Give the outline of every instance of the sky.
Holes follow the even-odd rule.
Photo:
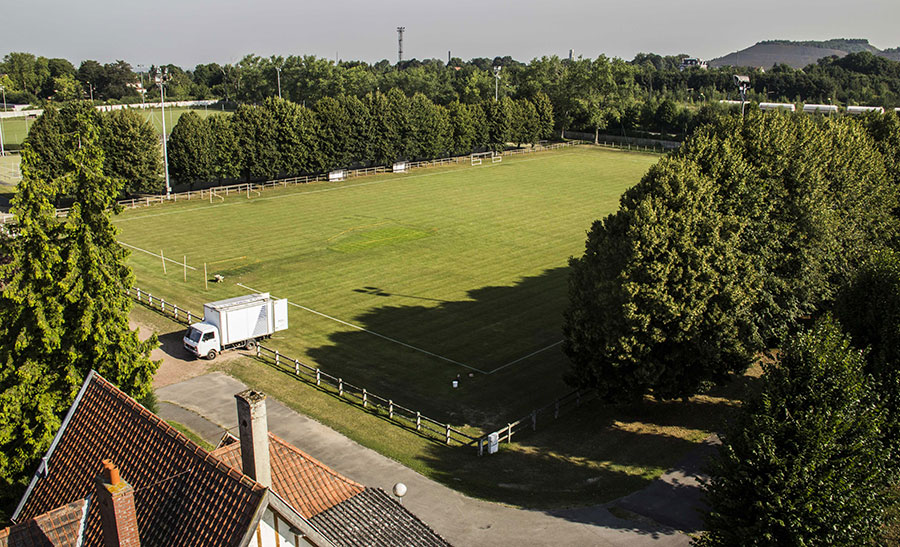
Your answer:
[[[575,54],[593,58],[601,54],[630,60],[638,51],[670,55],[684,53],[706,59],[716,58],[768,39],[819,40],[834,38],[866,38],[879,49],[900,47],[900,0],[759,0],[751,2],[696,0],[562,0],[519,0],[512,2],[405,0],[139,0],[30,0],[24,1],[0,0],[0,11],[6,21],[0,33],[0,55],[17,50],[50,57],[63,57],[76,64],[87,58],[104,63],[122,59],[135,66],[172,63],[189,69],[202,62],[235,63],[247,54],[268,55],[312,55],[333,59],[396,62],[398,53],[396,27],[405,26],[403,59],[447,58],[448,51],[461,58],[509,56],[524,62],[545,55],[566,56],[571,48]]]

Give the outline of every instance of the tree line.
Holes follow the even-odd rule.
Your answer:
[[[268,98],[260,105],[240,105],[233,115],[216,114],[204,119],[193,113],[184,114],[173,129],[168,144],[169,172],[175,183],[191,185],[198,182],[234,180],[259,180],[321,172],[356,166],[385,165],[400,160],[419,160],[466,154],[483,149],[502,150],[508,142],[530,145],[553,135],[553,111],[549,99],[538,93],[534,101],[505,98],[474,104],[452,102],[446,107],[434,103],[421,93],[408,97],[396,88],[385,93],[376,92],[361,98],[350,95],[323,98],[310,108],[284,99]]]
[[[116,102],[156,101],[161,95],[154,78],[163,67],[167,73],[166,95],[173,99],[220,98],[232,104],[260,104],[267,98],[279,96],[312,108],[322,99],[348,95],[361,99],[376,92],[399,88],[407,97],[419,93],[444,108],[456,101],[466,104],[480,104],[494,96],[533,100],[538,92],[548,96],[556,114],[556,131],[568,130],[625,133],[635,130],[685,134],[695,127],[699,106],[738,97],[731,78],[737,73],[751,75],[750,100],[880,105],[890,108],[900,106],[900,63],[865,52],[852,53],[842,58],[827,57],[799,71],[783,64],[766,71],[750,67],[694,68],[680,70],[680,60],[688,55],[664,56],[641,53],[629,61],[606,57],[570,59],[546,56],[523,63],[508,57],[439,60],[433,59],[404,61],[398,65],[384,60],[371,64],[359,61],[339,61],[300,55],[263,57],[251,54],[232,64],[207,63],[188,70],[175,65],[151,66],[136,73],[124,60],[104,65],[92,60],[83,61],[77,69],[68,60],[39,57],[24,52],[8,53],[0,64],[0,84],[5,85],[11,101],[39,103],[89,97]],[[494,77],[493,67],[501,67],[499,83]]]
[[[900,180],[900,121],[895,114],[828,119],[793,114],[750,113],[745,117],[724,116],[697,130],[678,151],[666,156],[621,198],[619,211],[593,223],[582,257],[570,259],[569,305],[564,318],[564,350],[572,362],[567,379],[575,386],[596,388],[606,402],[632,402],[650,396],[662,399],[687,398],[744,373],[766,350],[781,349],[766,363],[759,393],[751,398],[738,421],[726,430],[709,491],[711,511],[705,545],[762,544],[862,544],[879,538],[894,509],[892,493],[900,476],[900,360],[894,346],[900,326],[896,295],[900,293],[900,263],[894,253],[898,244]]]

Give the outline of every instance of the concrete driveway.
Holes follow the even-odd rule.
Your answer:
[[[699,521],[693,508],[696,496],[685,496],[696,477],[679,469],[670,472],[678,484],[678,489],[667,488],[665,476],[642,491],[617,501],[628,511],[653,518],[626,520],[615,517],[603,506],[555,511],[543,511],[519,509],[468,497],[423,476],[351,440],[323,425],[292,410],[270,397],[267,401],[269,429],[274,433],[353,480],[390,492],[394,483],[403,482],[409,489],[403,503],[446,539],[456,545],[594,545],[599,546],[690,545],[690,537],[681,532],[656,523],[667,522],[688,531],[695,529]],[[243,383],[220,372],[214,372],[156,389],[163,418],[180,422],[215,445],[226,429],[236,434],[237,423],[234,394],[247,388]],[[685,526],[682,516],[695,519]]]

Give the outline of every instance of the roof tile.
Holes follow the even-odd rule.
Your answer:
[[[110,459],[119,467],[122,477],[135,488],[135,502],[140,536],[143,546],[212,543],[219,545],[236,544],[251,524],[257,508],[265,496],[265,488],[241,474],[235,474],[225,465],[98,375],[94,373],[48,461],[48,475],[36,481],[23,506],[19,519],[29,519],[55,508],[90,495],[95,490],[94,480],[101,468],[103,459]],[[89,508],[86,530],[87,544],[99,544],[102,536],[99,510],[92,503]]]

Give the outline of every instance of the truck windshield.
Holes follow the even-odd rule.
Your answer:
[[[199,342],[201,337],[201,331],[195,328],[191,327],[188,331],[186,337],[194,342]]]

